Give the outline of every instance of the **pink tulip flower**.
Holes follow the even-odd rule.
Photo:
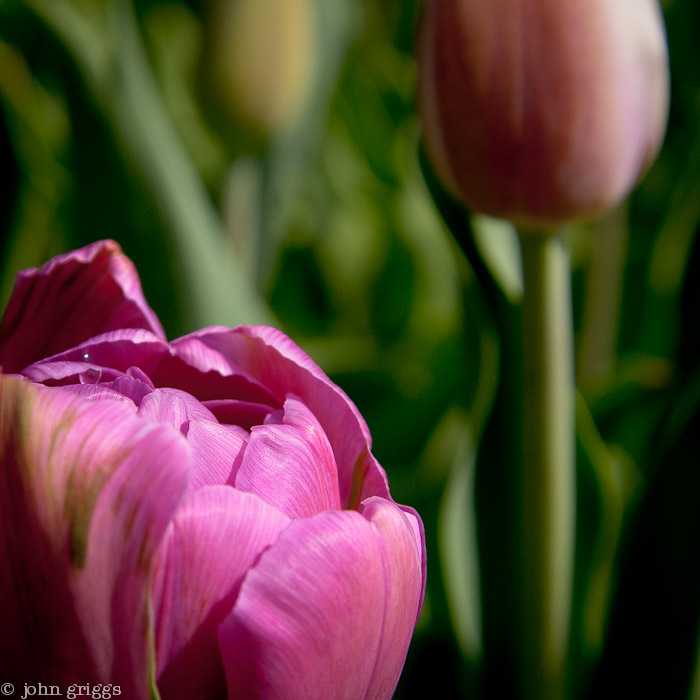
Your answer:
[[[657,0],[425,0],[419,36],[419,106],[423,117],[425,146],[437,172],[450,191],[472,209],[528,226],[549,225],[602,213],[622,200],[655,158],[664,135],[668,106],[668,58],[663,21]]]
[[[160,697],[164,700],[390,698],[396,686],[423,599],[425,580],[424,534],[418,514],[392,501],[384,472],[372,455],[369,430],[353,403],[298,346],[277,329],[259,326],[209,327],[168,343],[153,311],[146,304],[135,269],[114,241],[103,241],[52,260],[41,268],[20,273],[0,328],[0,538],[0,679],[16,683],[58,684],[64,693],[69,684],[114,684],[126,700]]]

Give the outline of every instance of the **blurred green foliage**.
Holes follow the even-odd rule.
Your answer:
[[[426,601],[396,698],[426,697],[439,681],[441,697],[514,697],[515,656],[512,619],[517,591],[513,452],[518,446],[512,426],[519,288],[518,243],[508,225],[468,214],[443,192],[420,157],[420,128],[414,107],[416,74],[413,47],[419,0],[308,0],[314,22],[305,35],[312,62],[304,94],[286,119],[256,133],[224,112],[207,79],[210,2],[188,0],[0,0],[0,252],[0,302],[4,308],[17,270],[100,238],[115,238],[138,266],[146,295],[172,338],[207,323],[275,322],[299,342],[354,399],[371,427],[375,455],[387,469],[394,497],[419,509],[427,528],[429,579]],[[691,0],[667,0],[664,4],[671,56],[672,102],[668,133],[659,161],[624,206],[603,221],[572,227],[578,382],[578,531],[570,685],[572,698],[643,697],[686,698],[700,694],[697,666],[700,613],[700,286],[698,282],[700,213],[700,4]],[[273,67],[290,59],[282,45]]]

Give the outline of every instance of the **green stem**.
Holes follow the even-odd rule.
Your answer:
[[[575,524],[575,404],[573,358],[573,342],[569,255],[563,240],[559,235],[536,232],[521,233],[524,279],[524,293],[522,305],[523,337],[523,488],[522,492],[523,614],[523,696],[529,700],[556,700],[565,696],[566,664],[569,642],[573,577]]]

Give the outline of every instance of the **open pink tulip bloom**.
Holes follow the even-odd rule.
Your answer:
[[[297,699],[389,698],[396,687],[423,599],[425,580],[424,534],[418,514],[392,501],[384,472],[372,455],[368,428],[350,399],[282,332],[265,326],[209,327],[169,343],[143,296],[135,269],[114,241],[104,241],[56,258],[40,268],[21,273],[0,327],[0,545],[0,678],[20,683],[113,683],[130,700],[160,696],[166,699],[263,698]]]

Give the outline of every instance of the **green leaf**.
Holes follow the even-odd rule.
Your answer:
[[[464,413],[454,410],[447,414],[440,428],[444,439],[455,447],[453,461],[441,504],[439,520],[439,537],[441,561],[446,591],[452,622],[461,652],[471,665],[478,665],[483,651],[481,599],[474,487],[475,451],[469,423]]]
[[[610,605],[615,589],[617,560],[625,518],[640,485],[640,477],[636,468],[624,453],[610,449],[604,442],[583,399],[579,396],[577,403],[577,452],[579,493],[578,507],[577,559],[575,625],[578,629],[582,656],[588,666],[602,653],[608,622]]]

